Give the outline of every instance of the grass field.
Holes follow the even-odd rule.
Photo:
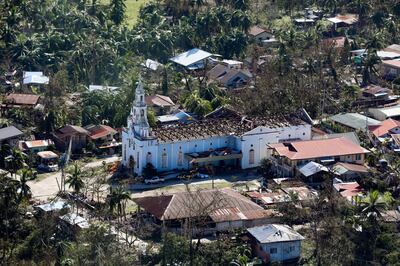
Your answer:
[[[126,8],[126,22],[130,28],[136,23],[140,7],[146,3],[150,1],[151,0],[125,0]],[[110,0],[101,0],[101,3],[104,4],[109,4],[110,2]]]

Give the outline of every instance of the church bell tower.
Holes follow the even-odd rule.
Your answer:
[[[150,127],[147,118],[147,106],[145,102],[145,93],[140,76],[135,93],[135,97],[128,121],[128,127],[134,132],[135,136],[142,138],[148,138],[149,136]]]

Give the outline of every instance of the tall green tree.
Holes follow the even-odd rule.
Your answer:
[[[82,172],[80,167],[78,163],[76,161],[73,165],[73,168],[70,174],[68,176],[67,174],[66,184],[69,184],[69,188],[71,188],[73,189],[75,194],[79,194],[81,190],[84,186],[85,185],[82,179]]]
[[[110,7],[111,10],[110,15],[111,20],[117,25],[119,25],[123,22],[125,15],[126,6],[124,0],[111,0]]]
[[[20,176],[19,181],[17,185],[17,190],[19,193],[19,198],[20,200],[25,199],[27,199],[26,200],[30,198],[32,194],[31,190],[27,182],[33,179],[33,173],[31,169],[23,168],[20,172]]]

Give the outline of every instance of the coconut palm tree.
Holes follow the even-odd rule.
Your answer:
[[[10,167],[9,171],[11,174],[12,175],[17,173],[17,171],[23,167],[25,163],[25,159],[27,158],[27,155],[17,148],[15,146],[13,149],[12,147],[11,154],[7,157],[6,162],[7,160],[8,164]]]
[[[32,195],[31,190],[28,184],[27,183],[28,181],[33,179],[33,173],[31,169],[23,168],[20,173],[20,176],[19,181],[17,185],[17,190],[19,193],[19,200],[25,199],[29,199],[31,196]]]
[[[378,71],[376,67],[376,65],[380,63],[381,59],[377,56],[376,52],[368,52],[367,56],[364,58],[362,63],[363,65],[362,75],[362,79],[363,85],[367,85],[372,81],[373,77],[378,75]]]
[[[375,190],[368,192],[368,196],[360,201],[361,213],[367,217],[376,220],[377,217],[381,217],[382,216],[382,212],[386,210],[391,202],[393,202],[393,198],[389,192],[385,192],[384,194],[379,193],[379,191]]]
[[[69,184],[69,188],[71,188],[73,189],[75,194],[79,194],[79,193],[84,186],[84,183],[82,179],[82,175],[80,167],[78,163],[76,161],[73,166],[73,168],[72,173],[68,175],[66,180],[66,184]]]
[[[126,220],[126,205],[127,201],[131,199],[130,194],[127,190],[120,186],[116,187],[118,188],[114,188],[110,187],[110,192],[107,196],[108,203],[109,203],[110,211],[111,215],[113,213],[116,207],[117,211],[118,218],[122,216],[122,214]]]

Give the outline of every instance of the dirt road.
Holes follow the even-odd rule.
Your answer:
[[[53,197],[59,192],[59,187],[56,181],[60,182],[61,176],[61,171],[53,173],[38,181],[32,181],[28,182],[29,187],[30,186],[33,198],[40,200],[45,200]],[[117,156],[113,156],[115,157],[111,157],[98,160],[97,161],[88,163],[83,166],[85,168],[93,168],[97,167],[102,166],[103,161],[106,161],[106,163],[111,163],[120,160],[121,158]]]

